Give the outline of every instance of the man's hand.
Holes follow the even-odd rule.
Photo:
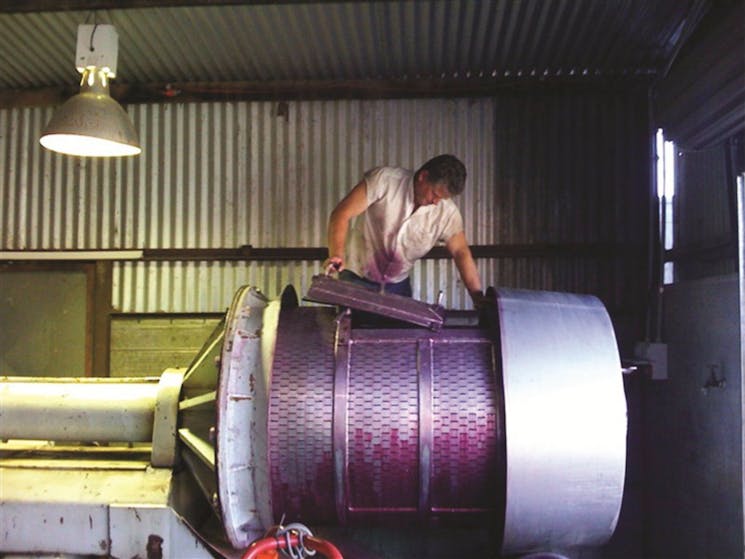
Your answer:
[[[469,293],[471,297],[475,310],[481,310],[487,307],[492,301],[489,297],[485,296],[482,291],[473,291]]]
[[[336,256],[331,256],[324,261],[323,265],[323,269],[326,275],[329,275],[334,272],[341,272],[344,268],[344,262],[342,257]]]

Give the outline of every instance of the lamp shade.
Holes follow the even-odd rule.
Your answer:
[[[140,154],[141,150],[135,129],[125,110],[109,95],[108,80],[105,72],[91,67],[84,72],[81,85],[81,92],[68,100],[59,108],[47,125],[40,139],[42,146],[53,151],[71,155],[86,156],[127,156]]]

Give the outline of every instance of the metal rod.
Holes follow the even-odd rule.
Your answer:
[[[213,472],[215,469],[214,448],[210,443],[191,431],[190,429],[182,428],[178,430],[179,437],[184,444],[191,450],[197,458]]]
[[[199,407],[210,406],[214,406],[216,398],[216,391],[213,390],[204,394],[194,397],[182,400],[179,404],[179,410],[182,411]]]
[[[168,261],[175,262],[202,261],[323,261],[327,256],[327,249],[323,247],[256,247],[245,245],[237,248],[221,248],[125,249],[116,251],[102,250],[87,250],[83,251],[69,250],[58,251],[40,250],[16,250],[0,251],[0,262],[34,261],[96,261],[100,260],[123,261],[145,261],[149,262]],[[638,246],[616,243],[531,243],[529,244],[507,244],[471,245],[470,249],[474,258],[495,258],[499,259],[556,257],[569,258],[584,258],[598,260],[607,260],[619,256],[635,256]],[[438,259],[451,258],[445,246],[436,246],[425,255],[423,259]]]
[[[154,411],[158,388],[157,382],[123,380],[122,382],[96,382],[92,379],[75,382],[63,379],[23,379],[13,377],[4,379],[0,385],[0,439],[49,440],[58,441],[137,442],[152,441]]]

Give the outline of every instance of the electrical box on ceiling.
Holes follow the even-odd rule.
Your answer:
[[[86,68],[94,67],[107,70],[108,76],[113,79],[116,75],[118,50],[118,35],[113,25],[101,24],[92,25],[84,24],[78,26],[76,54],[76,68],[82,74]]]

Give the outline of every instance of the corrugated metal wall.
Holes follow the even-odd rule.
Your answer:
[[[650,134],[648,128],[646,92],[641,88],[576,91],[570,88],[501,95],[497,103],[496,179],[498,207],[494,211],[495,237],[502,243],[558,244],[577,248],[547,257],[510,259],[499,262],[496,284],[537,289],[591,293],[599,296],[608,307],[618,327],[635,329],[644,313],[645,292],[648,288],[648,249],[650,194]]]
[[[416,167],[433,154],[448,152],[459,154],[469,168],[469,190],[461,199],[470,239],[485,243],[490,233],[489,204],[474,206],[474,200],[488,201],[493,190],[494,132],[493,100],[460,100],[265,102],[136,105],[128,108],[141,137],[143,154],[135,158],[91,161],[54,155],[39,147],[37,137],[52,113],[48,108],[0,111],[0,175],[3,249],[230,248],[248,244],[258,247],[325,246],[326,219],[338,200],[359,180],[364,169],[383,163]],[[127,312],[214,312],[227,307],[237,286],[252,282],[274,297],[290,282],[303,292],[320,263],[138,263],[117,263],[114,276],[114,308]]]
[[[3,249],[190,248],[324,246],[327,217],[337,201],[358,181],[364,169],[383,163],[415,167],[432,155],[448,151],[460,155],[470,171],[466,192],[457,200],[465,217],[467,237],[472,244],[536,244],[607,245],[608,254],[571,253],[478,261],[485,284],[596,293],[619,312],[625,301],[638,301],[644,281],[649,187],[646,92],[626,89],[586,90],[551,88],[538,93],[506,92],[492,99],[262,102],[139,105],[128,108],[142,137],[143,155],[133,159],[89,161],[53,155],[40,149],[36,138],[52,111],[45,109],[0,110],[0,244]],[[224,310],[239,285],[253,283],[273,298],[290,282],[303,294],[320,262],[126,262],[115,264],[113,307],[124,312],[212,312]],[[432,302],[443,288],[446,307],[466,308],[469,304],[450,260],[425,260],[416,267],[415,296]]]
[[[727,174],[735,171],[728,168],[726,153],[730,148],[726,142],[708,150],[679,152],[677,163],[678,176],[674,210],[674,248],[689,256],[692,250],[695,254],[675,263],[676,280],[688,280],[737,273],[737,259],[733,249],[731,256],[714,253],[713,249],[731,242],[734,249],[737,229],[734,190],[730,191],[728,181],[735,181]]]
[[[141,138],[143,154],[135,158],[91,160],[54,155],[38,146],[38,136],[52,114],[51,110],[22,109],[0,111],[2,172],[3,200],[0,210],[3,220],[1,245],[6,249],[161,248],[221,248],[251,244],[255,246],[317,246],[325,244],[325,220],[336,202],[359,180],[364,170],[377,164],[417,166],[433,153],[456,152],[469,165],[469,185],[474,189],[488,188],[493,176],[493,100],[342,102],[143,104],[128,108]],[[483,220],[468,227],[487,230]]]

